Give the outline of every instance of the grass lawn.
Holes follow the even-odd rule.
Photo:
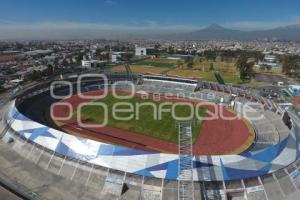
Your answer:
[[[177,67],[177,61],[165,59],[146,59],[148,60],[144,60],[136,63],[136,65],[152,66],[153,67],[168,68]]]
[[[158,108],[159,104],[164,103],[160,101],[155,101],[151,99],[143,99],[140,97],[136,96],[130,99],[124,100],[117,99],[112,96],[108,96],[100,100],[95,101],[97,102],[101,102],[106,104],[108,108],[108,126],[129,131],[134,133],[143,135],[162,140],[168,141],[174,143],[178,143],[178,129],[176,126],[176,122],[171,115],[171,112],[162,112],[161,120],[155,119],[154,110],[153,106],[146,105],[140,106],[136,106],[136,104],[143,103],[152,103]],[[100,124],[104,122],[104,112],[102,107],[98,107],[94,105],[87,105],[82,107],[81,114],[82,121],[86,121]],[[118,120],[113,117],[112,109],[114,104],[119,102],[126,102],[131,104],[134,108],[134,112],[118,113],[117,112],[117,116],[122,117],[128,117],[132,115],[134,116],[134,118],[126,121]],[[195,143],[200,133],[201,128],[203,124],[202,119],[198,120],[194,116],[195,124],[192,129],[193,135],[193,143]],[[190,115],[190,108],[186,106],[175,106],[175,112],[176,116],[182,117],[186,117]],[[204,117],[206,116],[206,109],[200,107],[199,112],[199,116]],[[118,106],[118,109],[127,109],[130,107],[125,105],[126,106]],[[172,105],[166,105],[162,108],[167,109],[171,109]],[[73,116],[76,116],[76,113],[80,111],[75,111]]]
[[[208,81],[212,81],[216,82],[217,81],[212,71],[210,71],[210,66],[212,62],[215,69],[218,70],[226,83],[240,83],[241,81],[239,78],[234,62],[222,62],[206,61],[201,61],[195,62],[192,69],[188,69],[185,63],[182,68],[177,68],[177,60],[170,60],[163,58],[156,58],[154,59],[149,59],[142,61],[136,63],[131,65],[131,68],[134,73],[138,73],[142,74],[149,73],[160,74],[180,76],[190,78],[201,78]],[[124,66],[117,66],[112,68],[112,71],[119,72],[125,72]]]
[[[216,82],[217,81],[214,75],[213,71],[210,70],[210,65],[213,64],[215,70],[219,71],[222,77],[226,83],[238,83],[241,81],[238,76],[238,72],[237,71],[234,63],[230,62],[222,62],[208,61],[204,60],[206,61],[201,61],[195,62],[192,69],[189,69],[184,66],[184,67],[180,69],[178,68],[168,71],[169,76],[170,75],[176,75],[180,76],[198,78],[202,78],[203,80],[212,81]]]
[[[166,70],[168,70],[168,68],[162,68],[149,66],[135,65],[131,65],[130,67],[133,73],[143,74],[148,73],[160,74],[164,72]],[[112,70],[114,72],[126,72],[125,67],[122,65],[118,65],[120,66],[113,67]]]
[[[272,86],[272,84],[264,82],[258,82],[254,80],[249,81],[251,82],[245,82],[241,84],[246,87],[256,88],[263,87]]]
[[[217,81],[212,71],[204,71],[193,69],[173,69],[175,70],[171,70],[166,74],[170,75],[181,76],[191,78],[201,78],[204,80],[216,82]],[[238,83],[242,81],[236,75],[232,73],[228,73],[220,72],[220,73],[222,77],[226,83]]]

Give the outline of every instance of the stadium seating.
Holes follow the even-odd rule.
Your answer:
[[[47,162],[42,162],[41,159],[47,156],[51,158],[55,153],[30,142],[30,141],[20,137],[15,137],[16,133],[12,133],[14,130],[9,130],[19,146],[14,147],[15,150],[19,150],[26,159],[34,160],[35,163],[55,174],[59,174],[69,179],[74,175],[76,180],[86,184],[86,180],[76,179],[77,173],[69,175],[65,168],[77,166],[81,174],[89,174],[85,177],[91,177],[88,183],[92,185],[94,177],[97,187],[105,193],[115,193],[119,196],[123,194],[121,190],[123,182],[128,188],[128,192],[123,195],[133,194],[141,198],[175,199],[178,192],[177,180],[171,180],[148,177],[119,171],[110,169],[78,160],[60,156]],[[282,198],[300,189],[300,158],[298,160],[287,167],[287,168],[265,176],[259,176],[254,178],[226,181],[206,181],[195,183],[195,194],[198,194],[195,199],[225,199],[225,197],[233,197],[234,192],[235,194],[247,196],[247,199],[272,199],[278,197]],[[241,96],[236,98],[236,105],[233,109],[238,113],[243,113],[240,106],[249,101],[245,97],[245,91],[234,88],[204,82],[200,91],[194,93],[195,85],[191,84],[167,82],[159,82],[152,80],[145,80],[142,85],[137,85],[137,90],[142,90],[153,93],[157,92],[162,93],[166,93],[192,95],[196,98],[210,101],[210,93],[215,94],[217,99],[223,97],[228,99],[228,103],[231,97],[230,93],[223,93],[223,91],[228,91],[241,94]],[[283,122],[280,115],[270,110],[264,110],[259,107],[251,106],[248,108],[252,111],[248,118],[256,133],[256,140],[249,152],[251,152],[269,147],[285,139],[291,132]],[[99,89],[98,84],[84,86],[85,91],[91,91]],[[28,94],[28,98],[45,91],[42,86],[39,91],[33,90]],[[250,99],[261,102],[265,100],[253,95]],[[260,120],[250,119],[255,116],[262,116]],[[58,173],[58,169],[53,166],[60,166],[62,171]],[[117,87],[125,88],[126,84]],[[42,152],[44,154],[36,154]],[[43,155],[40,157],[35,155]]]

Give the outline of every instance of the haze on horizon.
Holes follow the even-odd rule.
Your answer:
[[[87,1],[81,0],[76,1],[70,0],[30,0],[26,1],[20,0],[4,0],[1,2],[0,23],[0,39],[68,39],[91,38],[108,38],[156,36],[173,33],[180,33],[196,31],[214,23],[230,29],[251,31],[256,30],[266,30],[278,27],[291,25],[300,24],[300,2],[296,0],[292,0],[288,2],[277,0],[247,0],[243,1],[237,0],[226,1],[214,0],[191,0],[188,2],[180,0],[153,0],[149,1],[131,0],[91,0]]]

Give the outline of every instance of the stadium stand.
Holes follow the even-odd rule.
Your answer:
[[[53,192],[52,197],[59,197],[61,194],[60,188],[63,184],[70,185],[75,188],[85,188],[87,192],[83,193],[65,190],[65,199],[74,199],[79,198],[88,199],[92,199],[100,196],[104,199],[152,199],[176,199],[178,194],[178,182],[175,180],[170,180],[144,176],[128,173],[85,162],[80,159],[73,159],[67,156],[60,155],[24,137],[17,136],[17,133],[9,127],[0,142],[1,155],[0,153],[0,162],[1,172],[15,180],[19,187],[27,191],[22,185],[28,184],[26,176],[30,175],[34,181],[34,188],[42,188],[41,190],[36,190],[36,195],[43,197],[48,194],[44,192],[43,187],[49,187]],[[246,199],[250,200],[271,199],[279,200],[284,199],[300,191],[300,159],[297,160],[284,168],[269,174],[254,177],[235,180],[221,181],[199,181],[194,183],[195,191],[195,199]],[[263,110],[256,107],[250,107],[252,117],[257,116],[262,114],[263,118],[259,120],[249,120],[255,129],[256,135],[256,141],[250,152],[266,148],[285,140],[290,135],[290,131],[283,122],[281,116],[271,110],[273,109]],[[143,90],[151,92],[160,92],[164,93],[171,92],[175,94],[183,93],[189,95],[194,94],[195,84],[191,85],[158,82],[154,80],[145,80],[143,84],[137,86],[138,90]],[[230,100],[231,94],[239,91],[229,87],[223,88],[216,85],[208,84],[210,85],[196,93],[196,98],[211,100],[208,96],[209,92],[213,92],[218,98],[219,91],[232,91],[226,94]],[[25,99],[32,100],[42,99],[37,103],[42,106],[48,104],[42,97],[47,91],[43,85],[38,88],[34,88],[18,100],[26,103]],[[243,94],[236,100],[234,110],[238,113],[242,113],[238,104],[243,104],[247,101]],[[86,85],[82,87],[88,91],[92,91],[99,88],[101,83],[92,85]],[[31,116],[32,112],[38,112],[38,110],[25,111]],[[5,120],[0,121],[1,129],[5,125]],[[65,92],[63,87],[59,90],[62,94]],[[215,91],[208,90],[207,88],[211,88]],[[260,98],[259,102],[265,101]],[[259,99],[254,96],[252,99]],[[62,176],[64,179],[57,179]],[[40,121],[44,123],[45,119]],[[5,119],[5,115],[1,117]],[[8,104],[6,108],[10,107]],[[17,170],[13,171],[15,167]]]

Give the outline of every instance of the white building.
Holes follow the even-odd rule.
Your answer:
[[[289,84],[288,89],[292,94],[296,96],[300,95],[300,86],[298,85],[290,85]]]
[[[147,49],[144,47],[136,47],[135,50],[135,55],[138,56],[146,56],[147,54]]]
[[[122,54],[125,52],[113,52],[111,55],[111,61],[112,63],[116,63],[120,61],[122,57]]]
[[[281,62],[280,64],[276,56],[274,55],[265,55],[264,59],[263,60],[258,62],[255,66],[255,67],[259,67],[268,66],[274,68],[281,68],[282,66]]]
[[[92,60],[82,60],[81,63],[82,61],[81,67],[82,65],[82,68],[90,69],[94,67],[100,66],[102,64],[106,62],[98,60],[94,60],[90,59]]]
[[[265,62],[269,62],[272,63],[277,62],[277,59],[275,55],[265,55],[264,60]]]

